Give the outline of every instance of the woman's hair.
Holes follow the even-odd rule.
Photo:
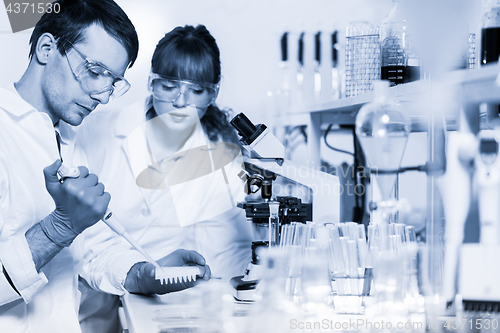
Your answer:
[[[220,54],[219,49],[214,38],[209,32],[204,25],[199,25],[195,27],[188,25],[182,27],[177,27],[163,37],[158,43],[155,49],[152,59],[152,72],[161,75],[176,78],[200,82],[213,83],[219,83],[221,75]],[[201,124],[210,141],[217,141],[238,142],[236,132],[229,123],[230,110],[221,110],[214,104],[208,106],[207,111],[201,119]],[[153,97],[149,96],[146,105],[147,110],[153,109]]]

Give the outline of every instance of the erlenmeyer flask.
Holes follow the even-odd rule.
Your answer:
[[[389,84],[389,81],[377,81],[375,84],[375,101],[365,104],[359,111],[356,118],[356,132],[369,165],[371,169],[380,170],[394,170],[399,169],[402,158],[411,128],[411,120],[404,112],[402,106],[387,96]],[[391,194],[397,174],[393,174],[379,174],[376,178],[380,188],[383,201],[387,201]]]
[[[262,260],[263,272],[263,277],[256,290],[255,303],[249,312],[251,318],[248,322],[248,328],[243,332],[263,332],[282,333],[289,332],[289,324],[294,318],[298,318],[298,309],[285,293],[288,260],[286,250],[280,247],[264,247],[259,254]]]

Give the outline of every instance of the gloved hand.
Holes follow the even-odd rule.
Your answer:
[[[152,263],[144,262],[140,262],[133,265],[127,275],[124,286],[126,290],[132,293],[147,295],[156,294],[163,294],[183,290],[194,286],[201,280],[209,280],[211,275],[210,267],[206,263],[202,255],[195,251],[179,249],[175,251],[163,258],[157,261],[161,267],[172,267],[188,265],[191,266],[197,265],[200,269],[201,273],[196,281],[188,282],[169,283],[163,284],[158,280],[155,279],[155,267]]]
[[[42,229],[51,241],[60,246],[69,246],[77,235],[100,220],[106,211],[110,198],[110,194],[104,191],[104,185],[98,182],[98,177],[93,174],[89,174],[87,167],[79,166],[80,175],[76,178],[68,178],[61,184],[57,176],[57,171],[61,164],[61,160],[57,160],[52,164],[44,169],[45,182],[47,190],[52,197],[56,205],[56,209],[40,222]]]

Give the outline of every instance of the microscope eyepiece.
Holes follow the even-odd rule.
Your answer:
[[[237,130],[242,142],[247,145],[249,145],[267,128],[264,124],[259,124],[256,126],[242,113],[237,114],[230,122],[233,127]]]
[[[242,113],[236,115],[231,121],[232,126],[237,130],[239,135],[244,139],[245,139],[251,136],[257,129],[253,123]]]

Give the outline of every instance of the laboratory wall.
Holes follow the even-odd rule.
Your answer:
[[[335,30],[339,30],[339,69],[343,68],[345,28],[350,22],[363,21],[379,25],[390,10],[392,4],[391,0],[235,0],[116,0],[128,15],[138,31],[140,46],[139,56],[135,64],[125,75],[133,86],[125,96],[95,111],[104,112],[108,109],[119,109],[148,96],[147,79],[150,69],[150,60],[157,41],[175,26],[204,24],[217,40],[221,52],[222,80],[218,102],[219,106],[232,109],[235,113],[244,112],[256,123],[266,122],[275,110],[271,96],[279,88],[280,72],[279,66],[280,56],[279,39],[285,31],[291,32],[289,58],[296,62],[296,38],[299,32],[305,31],[311,35],[319,31],[328,34]],[[28,64],[29,38],[31,30],[13,34],[8,31],[6,13],[0,8],[0,86],[5,86],[19,79]],[[421,208],[425,206],[425,175],[412,174],[401,177],[401,197],[408,196],[415,205]],[[424,164],[426,156],[426,133],[411,135],[402,165]],[[352,149],[352,137],[345,133],[329,135],[330,144],[346,150]],[[352,157],[330,151],[323,146],[324,158],[332,164],[352,163]],[[470,19],[467,23],[469,31],[475,31],[479,20],[479,7],[470,13]],[[298,142],[292,155],[295,159],[303,159],[305,155],[305,144]],[[306,40],[304,62],[313,62],[313,45]],[[332,65],[325,60],[324,66]]]
[[[231,108],[236,112],[245,112],[258,121],[268,101],[267,92],[277,89],[279,74],[278,63],[280,59],[279,38],[284,31],[296,32],[303,31],[316,32],[320,30],[331,31],[338,29],[342,34],[348,22],[363,20],[379,24],[391,8],[391,0],[312,0],[308,1],[296,0],[257,0],[251,1],[235,0],[166,0],[118,0],[117,2],[129,16],[138,31],[140,42],[140,50],[137,62],[126,74],[127,78],[132,84],[131,90],[123,97],[108,107],[123,107],[144,97],[147,93],[147,77],[149,73],[150,60],[156,44],[162,36],[176,26],[188,24],[195,25],[204,23],[217,40],[221,52],[222,74],[222,82],[218,103],[222,106]],[[0,34],[1,51],[0,82],[2,86],[17,80],[28,63],[28,44],[30,31],[13,34],[5,32]],[[313,45],[306,45],[305,61],[312,61]],[[0,12],[1,18],[6,18],[6,14],[1,7]]]

